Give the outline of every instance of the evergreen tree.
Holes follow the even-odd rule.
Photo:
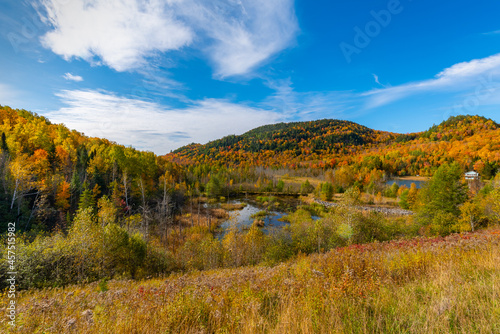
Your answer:
[[[221,186],[219,178],[215,175],[212,175],[210,178],[209,182],[207,183],[206,188],[207,196],[212,196],[210,197],[219,196],[222,192],[222,186]]]
[[[95,211],[96,205],[95,197],[94,196],[93,191],[88,188],[88,184],[84,181],[84,189],[80,197],[79,204],[79,210],[83,210],[89,208],[90,208],[94,211]]]
[[[457,163],[450,164],[445,164],[438,168],[438,169],[432,178],[420,192],[420,200],[422,204],[417,217],[425,224],[431,224],[432,230],[440,234],[448,234],[452,225],[454,225],[460,214],[460,205],[466,201],[468,196],[467,191],[467,186],[463,181],[463,171]]]
[[[327,201],[331,201],[333,197],[334,191],[333,185],[329,182],[326,182],[321,184],[321,200]]]
[[[279,180],[276,186],[276,187],[277,192],[283,192],[284,186],[285,185],[283,181],[284,180]]]
[[[300,191],[301,194],[308,194],[314,191],[314,186],[311,185],[309,181],[310,180],[306,180],[305,182],[301,184]]]
[[[398,204],[399,204],[400,207],[406,210],[409,209],[408,196],[409,198],[409,190],[407,189],[403,191],[400,196],[400,200]]]
[[[9,151],[8,146],[6,140],[6,136],[4,132],[2,132],[1,139],[1,148],[2,152],[8,153]]]
[[[77,171],[76,168],[73,172],[72,177],[70,183],[71,190],[72,194],[78,195],[80,191],[80,179]]]

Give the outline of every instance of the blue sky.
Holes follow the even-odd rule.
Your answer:
[[[278,122],[333,118],[350,120],[377,129],[404,133],[424,130],[456,114],[480,114],[500,122],[500,2],[492,0],[465,1],[395,0],[386,1],[224,0],[56,0],[15,1],[0,2],[0,104],[30,110],[91,136],[104,137],[122,144],[162,154],[191,142],[203,143],[231,134],[240,134],[260,125]]]

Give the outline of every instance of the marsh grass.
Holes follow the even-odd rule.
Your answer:
[[[500,333],[500,236],[498,228],[471,234],[454,235],[444,238],[425,238],[352,246],[336,249],[324,254],[300,255],[289,261],[273,267],[257,266],[192,272],[188,274],[173,274],[167,278],[138,281],[132,280],[111,280],[107,282],[107,291],[99,288],[99,283],[19,292],[17,327],[12,331],[4,316],[0,322],[0,331],[18,333],[280,333]],[[0,307],[4,313],[8,298],[1,296]]]

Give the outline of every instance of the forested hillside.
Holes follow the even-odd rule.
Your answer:
[[[96,210],[99,200],[110,202],[116,210],[118,218],[145,211],[163,200],[163,190],[166,186],[171,191],[178,181],[175,167],[149,152],[143,152],[111,142],[105,139],[87,137],[60,124],[53,124],[47,119],[25,110],[14,110],[8,107],[0,107],[0,133],[2,139],[0,157],[0,185],[1,189],[0,206],[1,224],[11,221],[18,221],[21,230],[28,230],[36,225],[36,229],[51,230],[57,227],[62,228],[72,219],[77,209],[91,207]]]
[[[352,122],[335,120],[322,120],[318,121],[306,122],[282,123],[262,126],[247,132],[239,136],[228,136],[199,147],[194,151],[185,146],[173,152],[193,156],[203,154],[208,155],[215,150],[230,150],[257,153],[263,151],[272,151],[279,153],[293,151],[297,156],[308,152],[321,152],[328,149],[332,151],[341,151],[344,146],[356,146],[385,141],[391,138],[391,134],[379,131],[375,131]]]
[[[408,134],[398,134],[372,130],[352,122],[331,120],[268,125],[252,130],[240,136],[229,136],[204,145],[194,144],[181,148],[166,156],[169,160],[185,164],[194,163],[220,163],[232,166],[261,166],[299,168],[337,168],[348,164],[355,169],[376,168],[393,175],[422,175],[431,176],[438,167],[446,162],[457,161],[466,169],[475,169],[489,179],[500,165],[500,129],[498,124],[491,120],[478,116],[455,116],[424,132]]]

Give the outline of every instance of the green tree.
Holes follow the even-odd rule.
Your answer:
[[[206,190],[207,196],[214,197],[216,197],[222,194],[222,188],[221,183],[219,179],[216,175],[212,175],[209,181],[206,186]]]
[[[409,190],[407,189],[403,191],[400,196],[399,206],[404,209],[407,210],[409,209],[409,204],[408,202]]]
[[[488,180],[489,180],[495,176],[497,169],[497,165],[488,161],[485,164],[481,174],[482,174],[483,179]]]
[[[418,219],[425,224],[433,224],[433,231],[439,231],[439,234],[446,234],[450,232],[449,227],[453,225],[460,215],[460,205],[464,203],[467,199],[467,186],[463,181],[463,171],[457,163],[445,164],[438,168],[435,174],[427,184],[419,193],[419,197],[422,204],[418,213]]]
[[[326,201],[331,201],[333,197],[334,193],[334,189],[332,184],[330,182],[326,182],[321,184],[321,192],[320,194],[321,200]]]
[[[1,141],[1,149],[3,152],[8,153],[9,152],[8,147],[6,140],[6,136],[4,132],[2,132]]]
[[[279,180],[276,186],[276,191],[279,192],[283,192],[284,186],[285,185],[283,180]]]
[[[82,210],[89,208],[91,208],[94,212],[96,207],[96,203],[95,198],[93,193],[88,187],[87,183],[85,181],[84,186],[84,190],[81,195],[80,197],[79,204],[79,209]]]
[[[308,194],[314,191],[314,186],[312,186],[309,181],[310,180],[306,180],[305,182],[301,184],[300,191],[301,194]]]
[[[396,183],[393,183],[390,187],[386,189],[385,194],[388,197],[396,198],[398,193],[399,187],[400,186]]]

